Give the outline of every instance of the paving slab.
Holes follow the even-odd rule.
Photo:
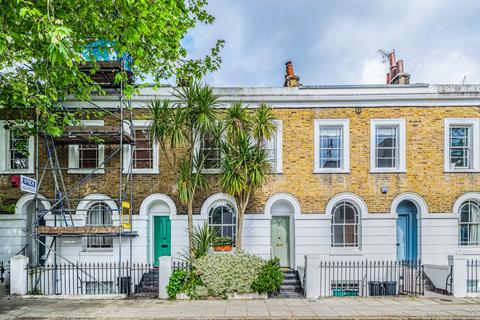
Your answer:
[[[61,320],[73,319],[102,319],[107,320],[152,319],[243,319],[331,319],[335,318],[348,319],[480,319],[480,298],[457,299],[450,297],[441,298],[431,297],[347,298],[310,299],[227,300],[166,301],[151,299],[104,300],[70,300],[46,298],[10,298],[0,298],[0,319],[38,319]]]

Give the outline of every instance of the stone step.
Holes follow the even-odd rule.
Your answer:
[[[296,279],[284,279],[282,283],[283,284],[297,284],[300,282]]]
[[[280,287],[280,291],[296,291],[301,290],[301,286],[297,284],[291,285],[282,284]]]
[[[274,296],[275,298],[286,299],[303,299],[304,297],[301,293],[297,292],[281,292],[279,293],[278,293]]]

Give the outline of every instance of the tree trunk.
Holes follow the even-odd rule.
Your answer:
[[[242,250],[242,242],[243,230],[244,214],[245,210],[245,206],[243,203],[239,203],[238,205],[239,213],[238,211],[238,216],[236,242],[236,249],[238,250]]]
[[[188,231],[189,249],[190,256],[192,259],[193,255],[193,200],[189,200],[188,203],[188,209],[187,207],[188,215]]]

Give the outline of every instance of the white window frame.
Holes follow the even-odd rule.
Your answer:
[[[209,174],[218,174],[222,172],[222,169],[220,168],[203,168],[202,171],[202,173]],[[195,135],[194,154],[198,154],[198,153],[200,150],[201,139],[199,135],[197,134],[195,134]],[[196,172],[196,168],[192,168],[193,172]],[[221,156],[223,157],[223,153]]]
[[[444,172],[480,172],[480,119],[476,118],[448,118],[444,120]],[[471,145],[472,149],[471,168],[460,168],[456,169],[451,167],[450,162],[450,126],[469,126],[471,129]]]
[[[370,173],[406,173],[406,128],[405,119],[370,119]],[[376,168],[376,131],[377,127],[392,127],[395,126],[398,128],[398,157],[397,166],[394,168]]]
[[[10,130],[12,129],[7,129],[4,127],[7,123],[7,121],[0,121],[0,174],[18,174],[22,173],[27,174],[34,174],[34,137],[32,136],[29,137],[29,141],[28,150],[29,154],[28,159],[28,169],[10,169],[10,154],[9,150],[10,140]],[[12,126],[13,129],[21,127],[22,126]]]
[[[142,168],[132,168],[132,174],[159,174],[159,146],[158,141],[152,141],[152,168],[148,169]],[[125,174],[129,173],[130,155],[132,154],[130,153],[131,145],[124,145],[123,168],[123,173]],[[151,124],[153,120],[133,120],[132,122],[134,130],[148,128]],[[124,125],[124,130],[128,132],[130,131],[130,127],[128,125]]]
[[[349,160],[350,154],[349,123],[349,119],[314,119],[314,168],[313,173],[350,173],[350,164]],[[321,127],[341,127],[342,131],[342,141],[341,164],[340,168],[321,168],[319,164],[320,158],[319,149],[320,151],[320,138],[319,136]]]
[[[79,168],[79,145],[68,145],[68,174],[88,174],[92,172],[95,168]],[[83,120],[80,125],[91,126],[104,126],[104,120]],[[97,167],[104,161],[104,157],[105,149],[104,145],[98,145],[98,162]],[[101,174],[105,173],[103,164],[99,169],[94,172],[94,174]]]
[[[226,227],[232,227],[232,232],[233,236],[232,241],[232,245],[234,248],[236,244],[237,230],[237,213],[236,208],[230,201],[226,200],[220,200],[213,203],[213,204],[209,206],[207,214],[207,223],[209,227],[216,227],[220,230],[221,236],[225,236],[223,234],[223,228]],[[221,217],[222,222],[220,224],[216,224],[211,222],[211,218],[212,210],[213,210],[219,207],[223,207],[224,206],[230,206],[233,211],[233,219],[232,223],[224,223],[223,220],[223,213]]]
[[[336,203],[333,207],[330,213],[331,217],[331,249],[357,249],[360,247],[361,233],[361,213],[358,207],[355,202],[348,200],[341,200]],[[339,205],[349,206],[353,209],[355,213],[354,222],[352,223],[343,222],[335,223],[335,211]],[[345,238],[345,226],[353,226],[356,231],[354,234],[356,241],[353,242],[352,245],[346,245]],[[342,226],[343,232],[342,231],[343,239],[341,245],[335,245],[335,236],[334,232],[335,226]]]
[[[282,157],[283,153],[282,151],[283,143],[282,136],[283,138],[283,122],[280,120],[273,120],[274,123],[276,127],[276,130],[274,134],[276,139],[275,151],[276,153],[276,160],[275,167],[273,171],[275,173],[279,174],[283,173],[283,161]]]
[[[88,207],[87,211],[85,213],[85,226],[114,226],[113,219],[113,213],[112,209],[107,202],[101,200],[99,201],[95,201],[91,203]],[[85,251],[107,251],[105,252],[113,251],[113,247],[114,239],[113,237],[103,236],[88,236],[84,237],[85,245]],[[110,216],[111,223],[107,224],[90,224],[92,223],[87,224],[87,222],[90,218],[91,210],[96,206],[101,206],[105,208],[109,212]],[[109,244],[105,246],[101,247],[97,247],[93,246],[93,248],[89,243],[89,241],[94,238],[99,238],[103,242],[108,239]]]

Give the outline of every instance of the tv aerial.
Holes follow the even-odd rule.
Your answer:
[[[386,50],[382,48],[378,50],[377,49],[377,53],[382,57],[382,63],[384,63],[388,61],[389,60],[389,56],[390,54],[395,52],[395,50],[393,49],[389,51]]]

